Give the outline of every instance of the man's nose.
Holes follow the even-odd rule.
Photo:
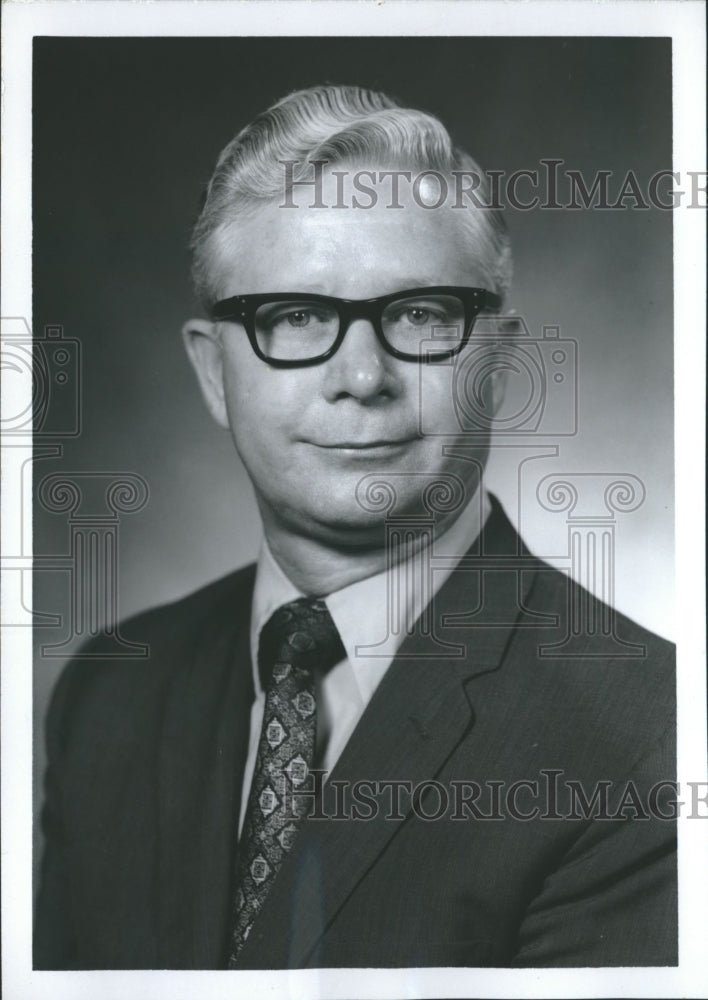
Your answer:
[[[337,352],[328,363],[326,392],[331,399],[349,396],[365,402],[382,394],[395,395],[397,381],[394,370],[395,359],[387,353],[377,336],[373,326],[368,320],[358,319],[352,321]]]

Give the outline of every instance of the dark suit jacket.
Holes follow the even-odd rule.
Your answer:
[[[307,819],[241,953],[242,968],[322,967],[671,965],[677,962],[675,823],[652,816],[651,787],[674,776],[674,679],[672,646],[619,615],[609,639],[595,619],[595,634],[574,636],[568,644],[569,609],[589,596],[558,572],[531,557],[496,502],[481,541],[441,589],[434,606],[437,636],[458,648],[431,652],[431,639],[421,634],[406,638],[325,786],[324,812],[334,814],[332,781],[403,780],[419,791],[414,809],[405,786],[399,811],[391,808],[391,789],[380,789],[378,813],[367,819]],[[35,928],[36,968],[220,968],[226,957],[238,812],[252,696],[248,623],[255,570],[250,566],[174,604],[135,618],[123,633],[151,645],[148,661],[77,660],[61,675],[46,723],[49,761],[43,820],[46,840]],[[372,813],[370,787],[359,785],[357,811]],[[585,811],[569,790],[574,780],[589,804]],[[655,794],[654,810],[672,813],[664,798]]]

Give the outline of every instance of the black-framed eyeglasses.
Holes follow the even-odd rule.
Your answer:
[[[468,341],[476,318],[482,311],[495,312],[501,308],[501,298],[482,288],[453,286],[434,286],[406,290],[371,299],[353,300],[315,294],[286,292],[236,296],[216,302],[211,311],[212,320],[236,322],[243,326],[255,354],[270,365],[283,368],[303,367],[321,363],[332,357],[340,347],[352,321],[360,318],[368,320],[385,350],[396,358],[420,363],[448,359],[459,353]]]

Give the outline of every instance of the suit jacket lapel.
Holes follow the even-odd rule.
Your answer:
[[[158,834],[158,912],[161,965],[168,968],[218,968],[222,962],[226,931],[230,920],[233,859],[243,771],[247,753],[250,709],[253,699],[249,644],[250,586],[229,595],[228,604],[218,607],[207,622],[195,653],[175,670],[165,708],[158,766],[159,829]]]
[[[436,775],[475,721],[468,684],[477,676],[499,668],[514,625],[525,615],[524,604],[534,573],[520,571],[514,557],[520,554],[519,537],[496,504],[482,539],[483,569],[476,569],[473,554],[451,576],[435,598],[435,615],[441,640],[464,649],[464,655],[431,659],[427,639],[416,634],[407,638],[374,695],[323,790],[323,813],[336,815],[335,784],[341,781],[349,790],[356,781],[406,780],[414,787]],[[343,903],[399,830],[403,819],[389,818],[390,792],[383,794],[375,817],[357,823],[328,821],[312,817],[304,823],[292,852],[285,860],[240,956],[241,968],[279,968],[318,964],[317,944]],[[353,805],[350,794],[343,808],[346,816]],[[402,798],[401,818],[411,806]]]

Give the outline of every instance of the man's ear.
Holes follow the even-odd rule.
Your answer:
[[[501,350],[503,342],[497,327],[492,327],[495,334],[495,340],[489,346],[485,354],[481,355],[477,363],[482,365],[480,373],[483,377],[481,385],[484,412],[488,419],[492,419],[496,416],[502,405],[506,394],[510,361],[508,350]]]
[[[509,369],[508,362],[503,363],[499,357],[495,354],[494,358],[493,369],[490,380],[491,396],[490,402],[492,416],[496,416],[503,403],[506,393]]]
[[[225,429],[229,428],[228,414],[224,396],[222,347],[216,324],[204,319],[190,319],[183,326],[182,335],[188,356],[197,376],[205,402],[214,420]]]

